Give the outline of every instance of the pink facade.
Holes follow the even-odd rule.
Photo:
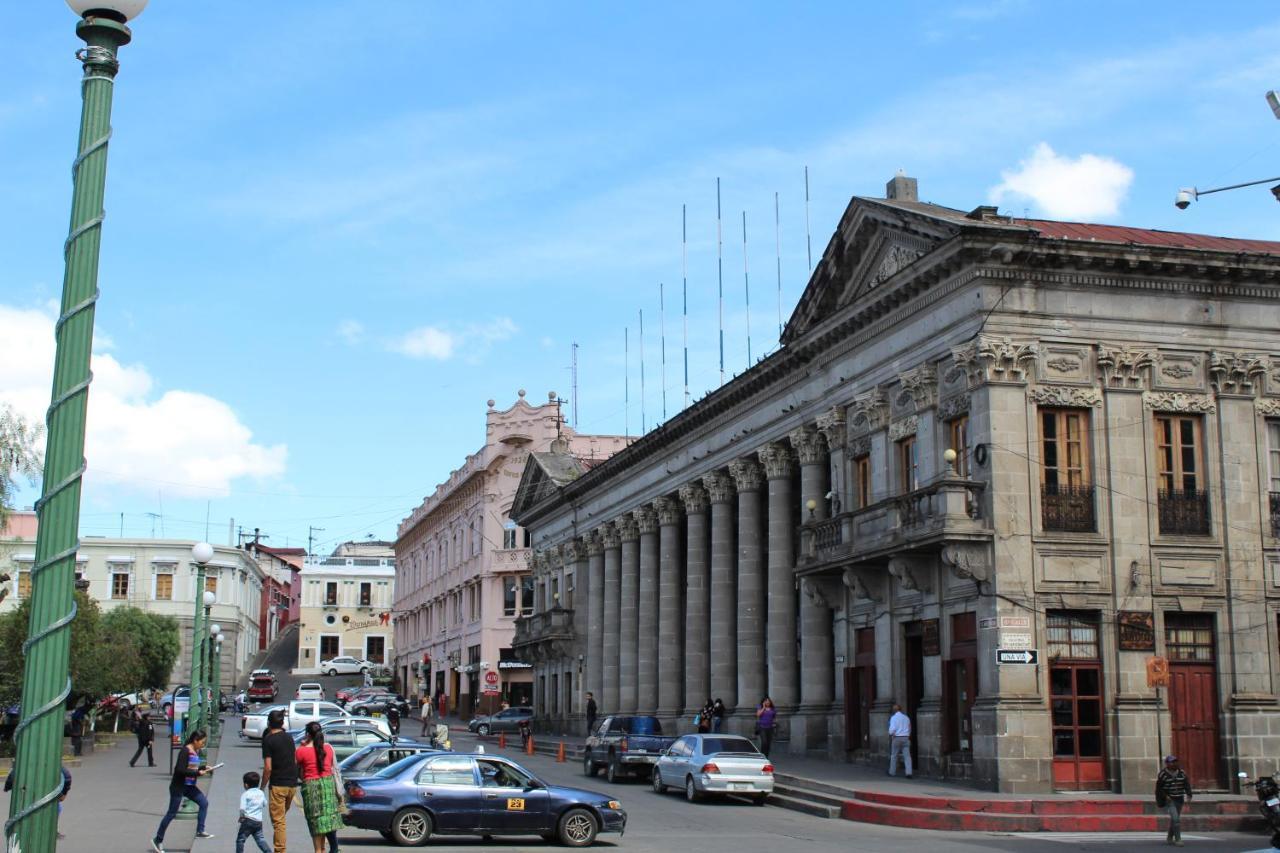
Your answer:
[[[504,700],[516,705],[532,702],[532,670],[516,661],[510,650],[516,617],[532,611],[534,597],[525,532],[509,521],[509,514],[529,453],[548,450],[558,434],[568,443],[570,453],[586,460],[604,460],[627,445],[625,437],[579,435],[560,422],[560,407],[553,401],[536,407],[526,402],[523,390],[513,406],[499,412],[489,400],[485,442],[399,526],[396,543],[395,671],[407,694],[446,694],[448,708],[464,714]],[[490,672],[496,675],[498,694],[484,699],[482,689]]]
[[[5,524],[0,529],[0,539],[6,539],[32,541],[36,539],[38,527],[37,514],[33,511],[11,511],[8,516]]]
[[[260,628],[259,648],[264,650],[287,625],[297,622],[299,617],[301,583],[298,577],[307,552],[301,548],[273,548],[257,542],[250,542],[245,547],[255,556],[265,575],[259,622]]]

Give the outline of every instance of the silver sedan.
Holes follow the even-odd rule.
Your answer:
[[[681,737],[659,758],[652,775],[652,788],[661,795],[670,787],[683,788],[687,800],[693,802],[706,795],[734,794],[749,798],[757,805],[764,805],[774,786],[773,766],[751,741],[744,737],[726,734],[694,734]]]

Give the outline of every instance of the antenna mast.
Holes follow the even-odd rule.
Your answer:
[[[810,211],[809,172],[807,164],[804,168],[805,197],[806,246],[809,269],[812,273],[813,267],[811,246],[810,217]]]
[[[749,279],[747,244],[747,219],[745,209],[742,213],[743,235],[744,281],[744,286],[746,317],[746,333],[748,359],[747,364],[749,368],[752,363],[753,357],[751,341],[750,302]]]
[[[720,384],[723,385],[725,380],[723,311],[724,305],[723,282],[723,253],[721,207],[721,182],[718,176],[716,182],[717,204],[717,250],[718,272],[719,356]]]
[[[641,403],[642,425],[642,435],[647,432],[647,428],[645,380],[644,340],[643,309],[639,310],[639,333],[640,367]]]
[[[688,363],[688,321],[687,298],[687,205],[682,203],[682,312],[683,334],[683,367],[684,389],[684,408],[687,408],[690,402]]]
[[[782,287],[781,264],[780,235],[780,217],[779,194],[775,190],[775,234],[777,281],[777,301],[778,321],[779,343],[783,333],[782,310]]]
[[[576,341],[572,343],[571,355],[571,381],[572,387],[571,410],[573,421],[573,425],[575,429],[580,428],[579,414],[578,409],[578,353],[579,345]]]
[[[624,437],[629,437],[629,327],[624,327]]]
[[[662,409],[663,422],[667,419],[666,398],[665,363],[665,317],[664,284],[660,281],[659,286],[660,316],[660,369]]]

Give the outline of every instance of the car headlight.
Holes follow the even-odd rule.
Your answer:
[[[614,810],[621,810],[622,806],[621,801],[611,800],[606,803],[607,808]]]

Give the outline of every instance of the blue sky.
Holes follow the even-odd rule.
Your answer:
[[[691,392],[695,398],[717,385],[715,179],[722,179],[727,370],[747,366],[741,214],[748,216],[753,356],[777,345],[774,193],[779,201],[784,318],[807,280],[803,171],[810,167],[812,249],[816,259],[852,195],[878,195],[898,168],[919,179],[921,198],[962,209],[993,202],[1014,213],[1280,240],[1276,203],[1264,187],[1209,197],[1180,213],[1171,203],[1178,186],[1211,186],[1277,175],[1280,128],[1262,95],[1280,84],[1280,16],[1273,4],[976,2],[607,4],[247,2],[154,2],[134,24],[135,41],[121,52],[110,155],[83,534],[118,534],[179,536],[225,540],[228,523],[262,528],[276,545],[305,543],[309,524],[324,528],[317,551],[349,538],[393,535],[396,522],[482,442],[486,399],[508,406],[523,387],[536,402],[552,389],[569,396],[570,344],[580,344],[578,404],[583,432],[640,432],[638,311],[645,310],[646,426],[661,419],[658,282],[666,283],[667,415],[680,407],[681,204],[687,204]],[[6,85],[0,95],[0,335],[17,344],[0,363],[0,398],[38,416],[47,402],[52,309],[60,287],[79,98],[73,14],[52,0],[10,9]],[[624,407],[623,328],[631,327],[631,408]]]

